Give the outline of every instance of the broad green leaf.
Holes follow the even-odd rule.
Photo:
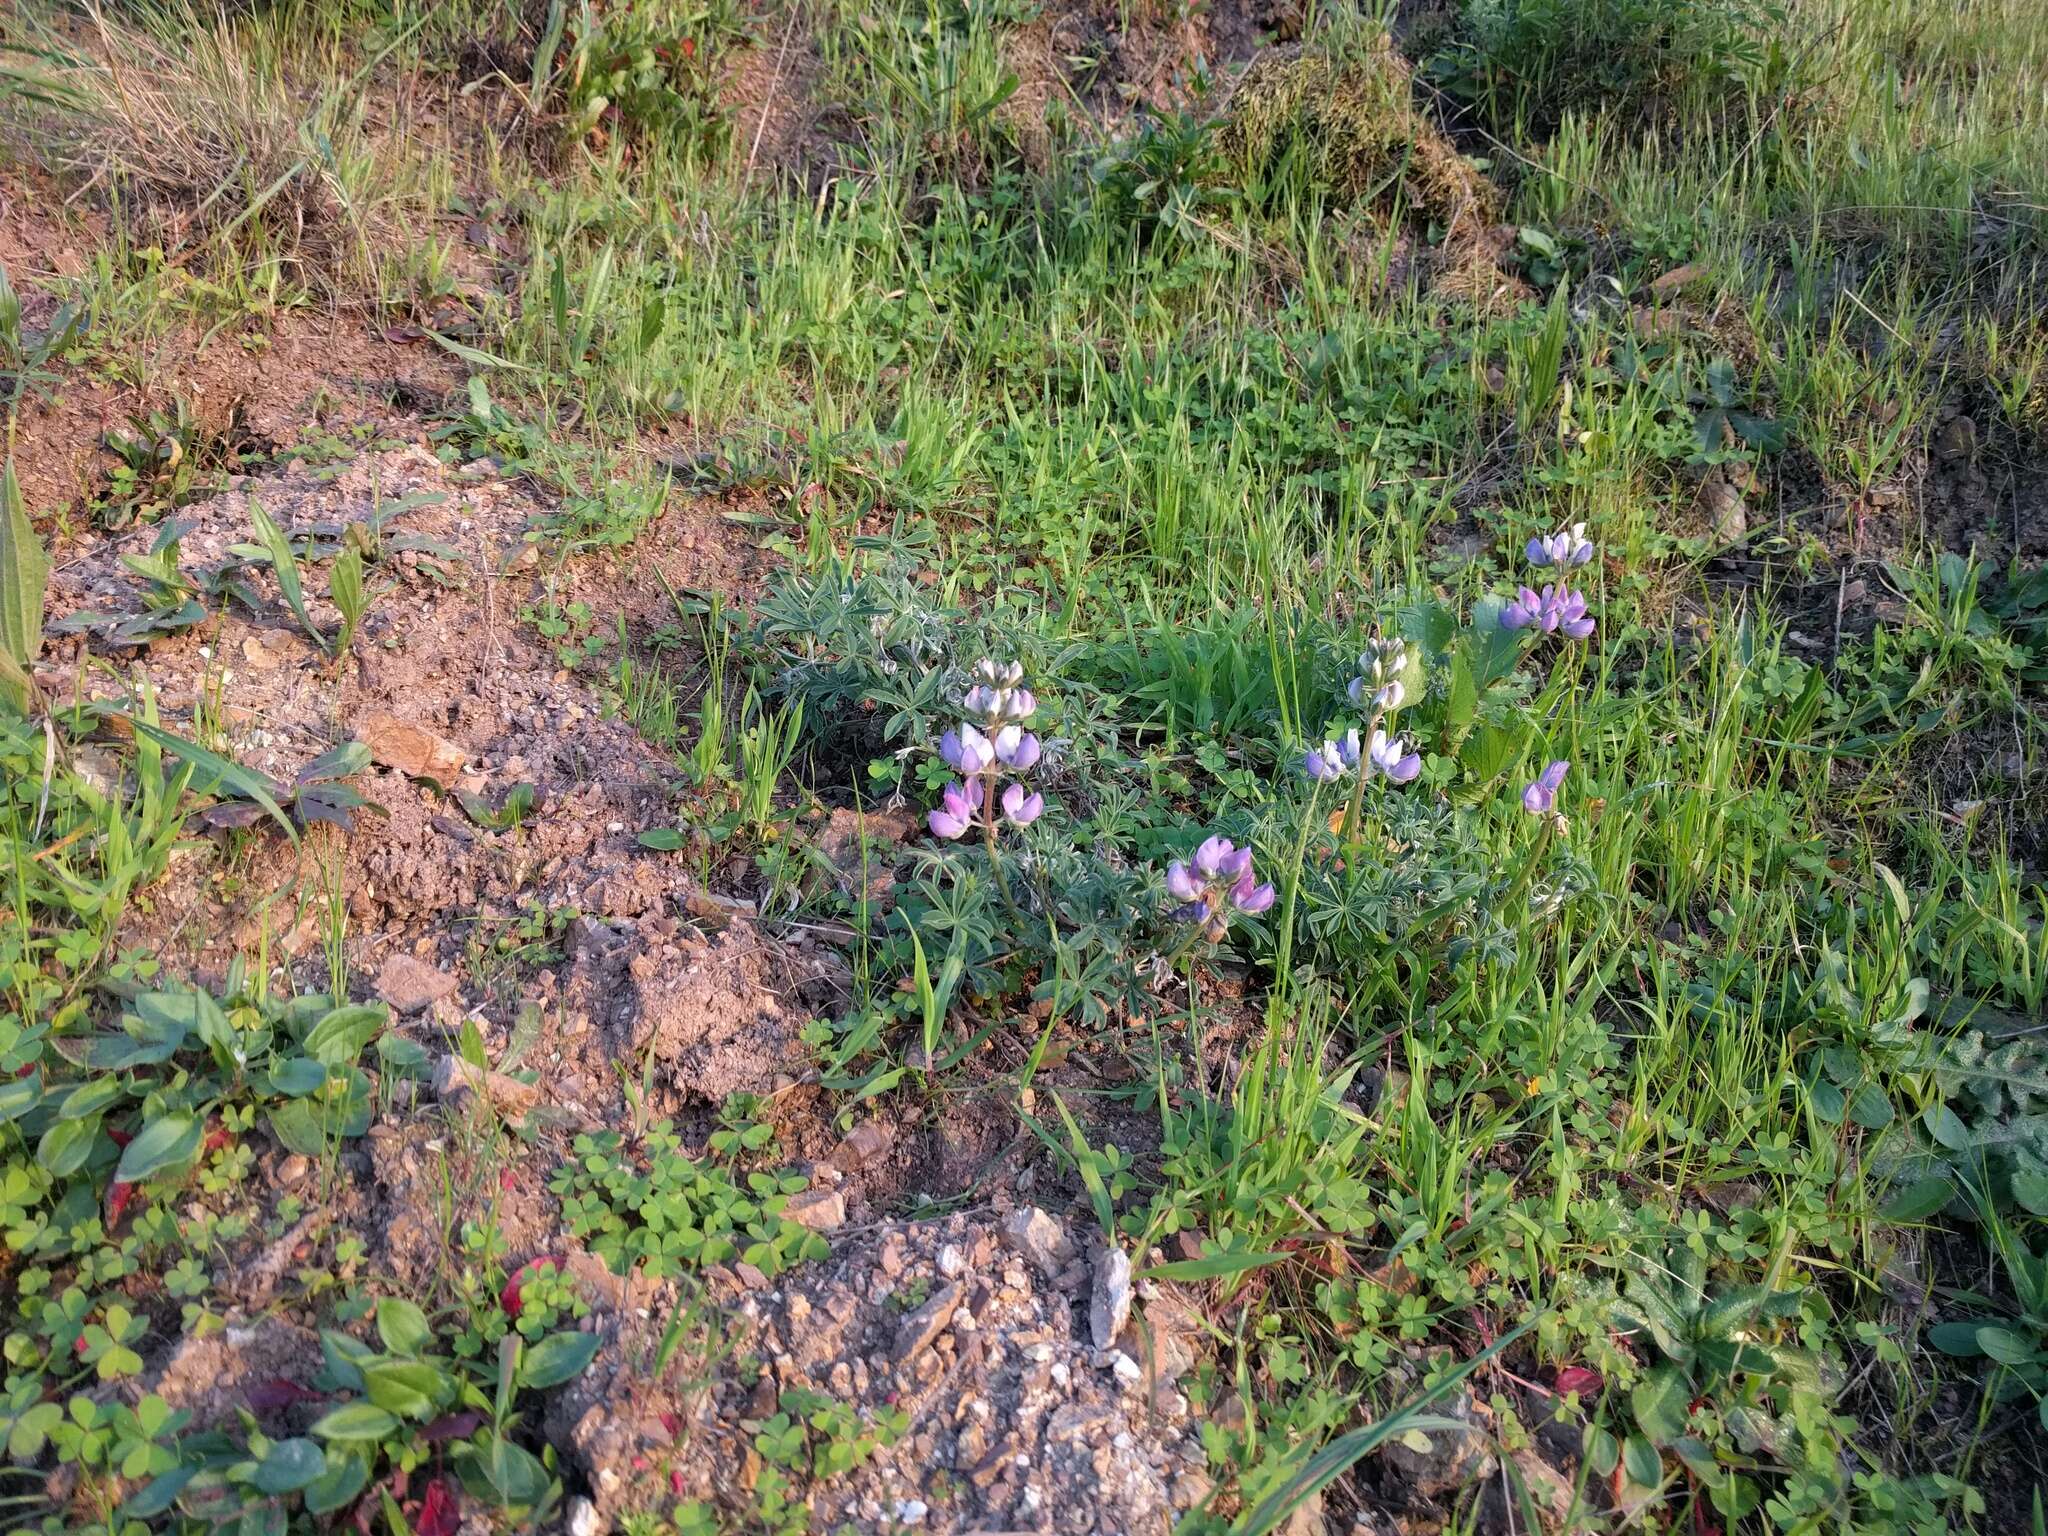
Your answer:
[[[40,1140],[37,1153],[39,1162],[53,1177],[63,1178],[78,1171],[87,1160],[100,1133],[101,1125],[97,1116],[85,1119],[60,1121],[50,1126]]]
[[[350,1066],[359,1058],[363,1049],[388,1022],[388,1009],[382,1004],[358,1004],[333,1009],[317,1022],[306,1034],[302,1045],[309,1055],[328,1066]]]
[[[2048,1174],[2027,1170],[2019,1170],[2013,1174],[2011,1184],[2013,1195],[2017,1203],[2033,1215],[2048,1216]],[[0,1118],[6,1118],[4,1110],[0,1110]]]
[[[1953,1186],[1946,1176],[1932,1175],[1916,1181],[1895,1194],[1879,1211],[1881,1219],[1894,1224],[1909,1225],[1928,1221],[1945,1209],[1954,1195]]]
[[[138,1182],[160,1171],[189,1164],[199,1151],[202,1134],[201,1122],[192,1114],[170,1114],[151,1121],[123,1150],[115,1175],[117,1180],[130,1183]]]
[[[444,1405],[454,1393],[454,1382],[437,1366],[424,1360],[381,1360],[363,1365],[361,1370],[366,1394],[371,1402],[400,1417],[423,1419]]]
[[[378,1333],[386,1348],[396,1355],[416,1356],[432,1339],[432,1330],[425,1313],[417,1304],[402,1298],[388,1297],[378,1300],[376,1307],[376,1325]]]
[[[524,1350],[520,1366],[520,1378],[523,1385],[532,1389],[543,1389],[559,1385],[579,1375],[593,1359],[600,1341],[597,1334],[563,1330],[549,1335]]]
[[[1938,1144],[1951,1151],[1963,1151],[1971,1145],[1972,1138],[1966,1124],[1947,1105],[1935,1105],[1926,1110],[1924,1123],[1929,1134]]]
[[[328,1514],[345,1507],[356,1499],[368,1482],[367,1466],[360,1455],[336,1448],[326,1455],[326,1472],[304,1490],[304,1505],[307,1512],[314,1515]]]
[[[1967,1358],[1979,1356],[1984,1353],[1979,1336],[1981,1326],[1973,1321],[1939,1323],[1928,1330],[1928,1339],[1935,1349],[1952,1356]]]
[[[251,1481],[260,1492],[275,1496],[298,1491],[307,1487],[323,1475],[327,1469],[325,1454],[319,1445],[307,1438],[296,1437],[274,1442],[253,1473]]]
[[[380,1440],[398,1428],[399,1420],[386,1410],[366,1401],[358,1401],[330,1411],[312,1426],[311,1432],[324,1439],[350,1441]]]
[[[1984,1354],[2003,1365],[2023,1365],[2033,1361],[2040,1352],[2034,1341],[2013,1330],[1999,1326],[1985,1326],[1978,1329],[1977,1342]]]
[[[327,1080],[328,1070],[323,1064],[306,1057],[293,1057],[278,1063],[270,1069],[269,1075],[272,1091],[284,1097],[297,1098],[317,1091]]]
[[[1655,1447],[1640,1435],[1628,1435],[1622,1443],[1622,1456],[1629,1479],[1640,1487],[1656,1487],[1662,1479],[1662,1464],[1661,1457]]]
[[[1663,1365],[1649,1370],[1631,1390],[1631,1406],[1638,1426],[1657,1444],[1669,1444],[1685,1433],[1689,1422],[1690,1389],[1682,1373],[1675,1366]]]

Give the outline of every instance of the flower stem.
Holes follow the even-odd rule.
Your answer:
[[[982,821],[985,845],[991,870],[1005,904],[1013,916],[1021,919],[1022,914],[1013,897],[997,848],[995,819],[996,811],[995,776],[992,772],[982,776]]]

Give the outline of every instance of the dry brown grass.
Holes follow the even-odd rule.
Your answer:
[[[10,127],[21,151],[67,178],[75,196],[99,198],[117,211],[136,237],[182,262],[274,260],[310,289],[329,295],[358,286],[373,269],[376,252],[401,230],[422,178],[403,149],[404,135],[378,135],[367,124],[358,70],[339,57],[306,55],[322,45],[260,20],[176,12],[149,22],[111,17],[95,5],[71,22],[53,12],[18,17],[10,29],[35,38],[52,63],[45,69],[57,99],[19,105]]]

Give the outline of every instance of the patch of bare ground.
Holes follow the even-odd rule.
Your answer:
[[[298,1292],[300,1272],[338,1265],[376,1288],[429,1299],[463,1293],[462,1232],[492,1232],[505,1270],[552,1259],[584,1295],[603,1346],[590,1372],[548,1402],[539,1427],[564,1456],[579,1531],[691,1495],[743,1512],[762,1471],[752,1436],[783,1391],[818,1391],[857,1409],[892,1404],[906,1425],[850,1474],[800,1480],[814,1511],[866,1531],[920,1518],[937,1530],[983,1529],[1053,1511],[1071,1529],[1130,1530],[1163,1521],[1209,1494],[1188,1400],[1174,1384],[1199,1353],[1196,1303],[1149,1284],[1092,1320],[1102,1275],[1128,1292],[1128,1275],[1038,1166],[1003,1079],[1040,1026],[1017,1019],[943,1100],[903,1090],[844,1120],[820,1085],[804,1026],[850,996],[836,937],[772,924],[690,855],[641,847],[641,830],[671,824],[682,794],[673,762],[617,717],[587,673],[564,667],[521,611],[570,593],[637,629],[656,622],[671,584],[716,582],[737,572],[684,537],[716,516],[680,495],[643,539],[644,560],[545,558],[531,535],[554,511],[526,485],[449,467],[416,443],[368,452],[335,473],[293,467],[246,478],[180,512],[182,569],[244,584],[198,626],[136,646],[91,627],[55,639],[40,668],[53,692],[123,701],[146,675],[164,723],[283,784],[338,742],[365,740],[375,759],[357,783],[376,807],[345,833],[319,826],[295,850],[263,823],[202,838],[133,912],[123,937],[177,976],[218,977],[236,954],[265,953],[310,988],[330,983],[328,943],[342,941],[353,995],[388,1002],[396,1031],[445,1064],[467,1028],[495,1062],[520,1041],[520,1078],[452,1070],[383,1085],[374,1124],[326,1165],[284,1151],[258,1129],[256,1178],[211,1202],[254,1202],[252,1234],[222,1257],[223,1331],[185,1336],[168,1312],[139,1385],[231,1432],[245,1410],[271,1433],[299,1432],[329,1404],[314,1376],[322,1303]],[[755,1094],[812,1188],[803,1209],[835,1251],[770,1285],[743,1264],[661,1284],[614,1275],[567,1231],[548,1181],[578,1131],[668,1116],[697,1144],[721,1100]],[[339,662],[297,622],[268,568],[239,557],[257,502],[296,540],[325,545],[387,508],[371,583],[383,592]],[[67,542],[52,584],[52,619],[134,614],[145,586],[121,561],[150,547],[155,528]],[[885,887],[904,817],[836,814],[810,829],[823,869],[863,873],[862,839]],[[1112,1054],[1062,1033],[1040,1081],[1083,1089],[1113,1085]],[[533,786],[534,810],[518,825],[488,826],[462,803],[497,806],[518,783]],[[332,636],[322,559],[306,563],[307,616]],[[509,959],[488,938],[537,913],[536,938]],[[121,773],[117,742],[93,749],[100,772]],[[1130,1144],[1142,1128],[1102,1120],[1099,1135]],[[671,1325],[690,1346],[657,1365]]]

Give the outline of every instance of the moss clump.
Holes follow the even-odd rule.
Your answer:
[[[1399,202],[1451,234],[1473,235],[1493,221],[1497,209],[1493,188],[1412,103],[1408,67],[1384,35],[1337,58],[1298,50],[1268,52],[1247,70],[1229,99],[1217,143],[1236,174],[1250,179],[1291,153],[1304,156],[1316,183],[1335,201],[1379,205]]]

